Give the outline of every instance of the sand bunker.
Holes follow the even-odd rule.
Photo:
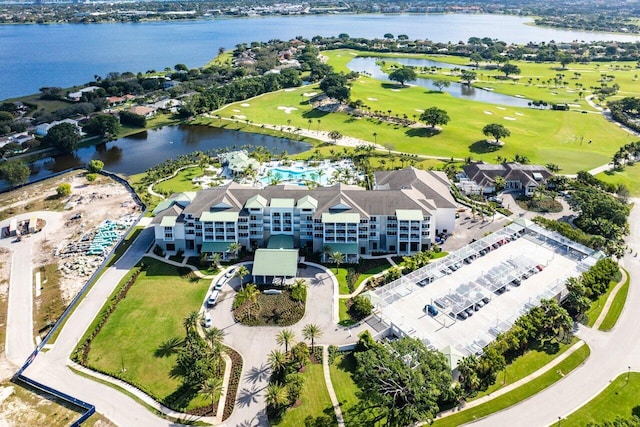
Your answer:
[[[523,113],[515,112],[515,115],[520,116],[524,116],[524,114]]]
[[[242,120],[246,119],[246,116],[244,115],[235,115],[232,117],[236,119],[240,119]]]
[[[577,108],[580,107],[580,104],[567,104],[571,107]]]
[[[493,115],[493,112],[489,111],[486,111],[485,109],[484,113],[488,115]]]
[[[292,111],[299,110],[295,107],[292,107],[278,106],[277,109],[280,110],[284,111],[287,114],[291,114]]]
[[[425,111],[421,109],[415,109],[415,111],[421,113]]]
[[[368,97],[367,100],[372,101],[378,101],[378,98]]]
[[[516,118],[508,116],[505,116],[504,119],[506,120],[515,121],[516,119]]]
[[[525,98],[525,96],[517,94],[513,96],[516,96],[514,97],[521,98]]]
[[[401,90],[397,89],[391,89],[391,91],[395,92],[399,92]]]
[[[297,90],[297,88],[287,88],[283,90],[286,92],[291,92]]]
[[[502,110],[506,110],[506,108],[502,107],[498,107],[500,106],[496,107],[497,109]]]
[[[307,92],[303,93],[303,96],[306,97],[312,97],[318,94],[316,93],[318,92],[310,92],[308,93]]]
[[[236,112],[240,112],[242,111],[238,109],[234,109],[231,111]]]
[[[250,107],[250,104],[248,103],[243,103],[239,105],[242,107]]]

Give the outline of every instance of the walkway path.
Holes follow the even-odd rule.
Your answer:
[[[329,357],[328,346],[323,346],[323,351],[322,355],[323,359],[323,369],[324,377],[326,385],[333,407],[336,417],[337,423],[339,427],[344,427],[345,425],[343,417],[339,400],[338,400],[334,390],[330,374],[329,361]]]
[[[614,300],[616,296],[619,291],[624,285],[627,279],[627,273],[622,269],[620,269],[622,276],[620,280],[616,285],[608,297],[601,312],[599,316],[591,328],[598,330],[605,319]]]
[[[621,263],[628,270],[631,280],[627,301],[615,328],[608,332],[602,332],[580,325],[577,334],[591,348],[591,354],[584,364],[577,368],[569,375],[541,392],[522,402],[473,424],[480,426],[522,425],[525,419],[527,425],[543,426],[558,423],[558,417],[565,417],[585,404],[603,390],[614,379],[620,374],[628,371],[630,366],[635,371],[640,370],[640,330],[637,326],[637,318],[631,308],[640,305],[640,260],[626,253]],[[629,245],[636,250],[640,247],[640,200],[636,199],[629,218],[631,232],[628,238]]]
[[[161,182],[174,178],[181,171],[185,169],[195,167],[199,165],[195,164],[190,164],[192,165],[187,165],[179,168],[176,170],[169,176],[161,178],[154,182],[150,184],[147,188],[148,193],[153,196],[158,197],[163,200],[166,198],[161,194],[157,193],[153,190],[153,186]]]
[[[188,268],[192,270],[196,276],[202,279],[212,279],[216,277],[216,275],[206,275],[201,272],[198,268],[192,265],[187,263],[188,257],[185,256],[181,262],[174,261],[170,259],[168,255],[164,257],[159,256],[151,252],[144,254],[144,256],[152,258],[177,267],[184,267]]]

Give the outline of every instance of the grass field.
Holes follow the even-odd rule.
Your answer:
[[[621,171],[610,171],[601,173],[595,176],[599,179],[605,182],[618,185],[622,184],[626,186],[632,196],[636,197],[640,196],[640,167],[637,163],[631,166],[627,166]]]
[[[304,373],[304,383],[300,397],[300,406],[288,409],[280,420],[271,420],[271,425],[281,427],[297,427],[305,425],[305,420],[309,417],[313,419],[314,425],[333,426],[337,425],[334,412],[324,379],[323,368],[321,364],[308,364]]]
[[[534,348],[530,350],[523,355],[515,359],[512,363],[507,366],[505,370],[499,373],[495,383],[486,390],[477,394],[476,399],[492,393],[510,384],[514,383],[548,364],[558,357],[579,340],[575,338],[568,344],[561,344],[557,345],[551,344],[547,345],[546,348]]]
[[[312,110],[305,93],[319,92],[317,85],[285,91],[280,91],[229,105],[217,112],[226,119],[238,114],[232,110],[240,110],[245,118],[256,124],[271,124],[326,131],[339,130],[342,134],[381,144],[389,144],[396,150],[417,154],[461,158],[470,157],[494,162],[496,156],[511,158],[516,154],[526,155],[534,163],[546,163],[551,159],[562,167],[565,174],[607,163],[620,145],[629,142],[630,136],[604,119],[600,114],[581,114],[575,111],[563,112],[525,108],[505,107],[459,99],[446,94],[427,91],[421,87],[409,87],[393,92],[394,86],[366,77],[361,77],[353,82],[351,99],[361,100],[373,110],[392,111],[392,115],[419,116],[421,110],[433,106],[445,109],[452,120],[441,132],[429,137],[425,128],[410,128],[370,119],[357,119],[342,113],[330,113]],[[511,131],[511,137],[505,139],[505,145],[499,148],[486,143],[481,128],[488,123],[501,123]],[[347,51],[332,51],[327,53],[330,62],[339,72],[352,57]],[[286,111],[277,107],[290,107]],[[509,121],[503,117],[517,118]],[[217,119],[208,119],[213,124]]]
[[[339,324],[343,326],[348,326],[357,323],[352,318],[349,313],[347,306],[348,298],[341,298],[338,300],[339,308]]]
[[[455,427],[484,417],[513,405],[546,388],[557,381],[561,379],[581,364],[590,355],[590,350],[588,346],[584,345],[557,366],[557,369],[552,370],[506,394],[475,407],[465,410],[435,421],[433,426],[440,427]],[[564,373],[561,376],[559,372]]]
[[[614,327],[625,305],[630,283],[630,277],[627,272],[627,278],[625,282],[616,295],[609,309],[605,318],[599,328],[600,330],[607,331]]]
[[[640,402],[637,397],[640,396],[640,373],[636,372],[630,372],[627,383],[627,373],[622,374],[615,379],[607,388],[581,408],[562,421],[562,426],[584,426],[591,422],[601,424],[606,421],[613,421],[618,416],[625,418],[629,418],[633,415],[640,416]]]
[[[181,339],[184,335],[183,320],[189,312],[199,309],[207,291],[209,280],[192,280],[180,277],[176,268],[152,259],[144,258],[148,268],[141,274],[126,296],[118,305],[101,331],[93,341],[89,355],[89,364],[107,372],[122,374],[124,378],[139,384],[152,391],[157,398],[165,399],[179,388],[181,380],[171,374],[177,356],[161,358],[153,355],[161,343],[168,339],[175,337]],[[201,406],[199,399],[195,399],[186,408]]]
[[[158,192],[163,192],[176,193],[190,191],[196,191],[202,187],[194,185],[192,181],[193,179],[204,175],[204,169],[199,166],[194,166],[180,171],[176,176],[172,178],[154,185],[154,190]]]
[[[600,315],[608,298],[616,283],[617,282],[610,282],[608,290],[603,294],[596,300],[591,303],[591,307],[584,313],[587,319],[587,326],[592,327],[595,322]]]

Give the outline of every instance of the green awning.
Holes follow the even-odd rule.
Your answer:
[[[294,243],[293,236],[291,235],[277,234],[279,235],[272,235],[269,239],[267,245],[268,249],[294,249]]]
[[[203,222],[237,222],[239,214],[239,212],[227,211],[223,211],[221,212],[204,212],[201,214],[200,221]]]
[[[298,253],[298,249],[257,249],[255,253],[254,262],[251,275],[258,276],[294,277],[298,274],[297,273]]]
[[[415,209],[397,209],[396,214],[397,220],[402,221],[423,221],[423,214],[421,210]]]
[[[229,247],[231,243],[234,243],[234,241],[218,241],[214,242],[203,242],[201,252],[214,253],[224,253],[229,251]]]
[[[322,213],[322,223],[346,223],[355,224],[359,223],[360,219],[360,215],[357,213]]]
[[[358,243],[327,243],[326,246],[330,247],[332,252],[337,251],[345,255],[358,254]]]
[[[175,202],[175,200],[163,200],[154,208],[153,213],[153,214],[157,214],[171,207]]]

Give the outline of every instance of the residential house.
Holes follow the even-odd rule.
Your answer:
[[[147,118],[151,118],[155,114],[157,110],[155,107],[149,106],[133,106],[135,107],[131,107],[129,111],[132,113],[143,116]]]
[[[467,194],[488,194],[496,192],[495,179],[499,176],[505,179],[504,191],[516,190],[522,194],[530,197],[538,187],[546,185],[547,179],[553,175],[546,167],[539,165],[527,165],[514,162],[510,162],[499,164],[490,164],[482,162],[475,162],[467,165],[463,166],[463,172],[459,177],[459,183],[458,187]]]
[[[99,89],[99,87],[95,86],[91,86],[80,89],[79,91],[68,93],[67,98],[73,101],[78,102],[79,102],[84,94],[87,93],[93,92]]]

